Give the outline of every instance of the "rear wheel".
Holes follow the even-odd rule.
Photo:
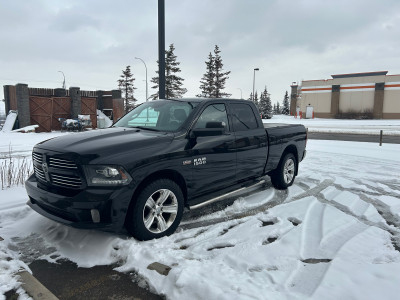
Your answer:
[[[135,202],[131,207],[126,222],[126,227],[131,235],[140,240],[148,240],[172,234],[178,226],[181,220],[183,212],[184,201],[182,192],[179,186],[175,182],[168,179],[159,179],[152,182],[141,191]]]
[[[293,184],[296,174],[297,165],[297,161],[295,157],[292,153],[287,153],[280,162],[278,166],[271,175],[271,181],[274,187],[278,189],[285,189]]]

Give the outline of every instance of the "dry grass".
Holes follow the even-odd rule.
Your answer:
[[[27,179],[33,172],[32,166],[30,162],[27,158],[17,158],[13,157],[12,149],[10,145],[9,152],[6,157],[2,158],[0,161],[0,182],[2,190],[8,188],[12,186],[23,185]]]

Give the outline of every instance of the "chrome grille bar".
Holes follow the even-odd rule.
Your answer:
[[[51,174],[53,184],[61,186],[64,186],[78,188],[81,186],[82,182],[80,178],[78,177],[73,177],[56,174]]]
[[[44,181],[46,181],[46,178],[44,172],[40,169],[38,167],[34,166],[34,169],[36,177]]]
[[[63,159],[55,158],[50,157],[49,160],[49,165],[50,167],[59,168],[76,169],[77,169],[77,167],[75,163],[71,161]]]
[[[43,156],[41,154],[34,152],[33,151],[32,156],[33,160],[38,163],[41,164],[42,164],[43,160]]]

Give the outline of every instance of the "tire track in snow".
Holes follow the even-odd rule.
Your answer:
[[[330,260],[334,259],[341,248],[349,241],[369,227],[365,224],[356,221],[346,224],[332,231],[326,236],[323,235],[323,228],[325,212],[328,205],[317,200],[311,202],[309,206],[303,222],[302,234],[300,252],[301,262],[298,262],[297,268],[291,273],[286,284],[288,290],[308,296],[312,296],[323,280],[330,266]],[[312,264],[304,263],[304,261],[314,261],[318,263]]]

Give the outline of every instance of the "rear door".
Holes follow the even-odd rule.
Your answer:
[[[257,112],[253,110],[251,105],[243,103],[229,103],[230,113],[235,136],[235,146],[237,153],[237,159],[236,180],[241,181],[253,177],[258,177],[262,175],[267,160],[268,148],[268,142],[265,130],[256,117]]]
[[[226,132],[222,135],[214,136],[198,137],[194,140],[192,139],[191,151],[192,177],[192,189],[194,198],[199,194],[203,194],[232,185],[235,181],[236,177],[236,169],[235,136],[232,131],[232,127],[229,122],[225,103],[210,103],[205,107],[192,127],[192,129],[197,128],[207,128],[207,123],[214,122],[222,122]]]

